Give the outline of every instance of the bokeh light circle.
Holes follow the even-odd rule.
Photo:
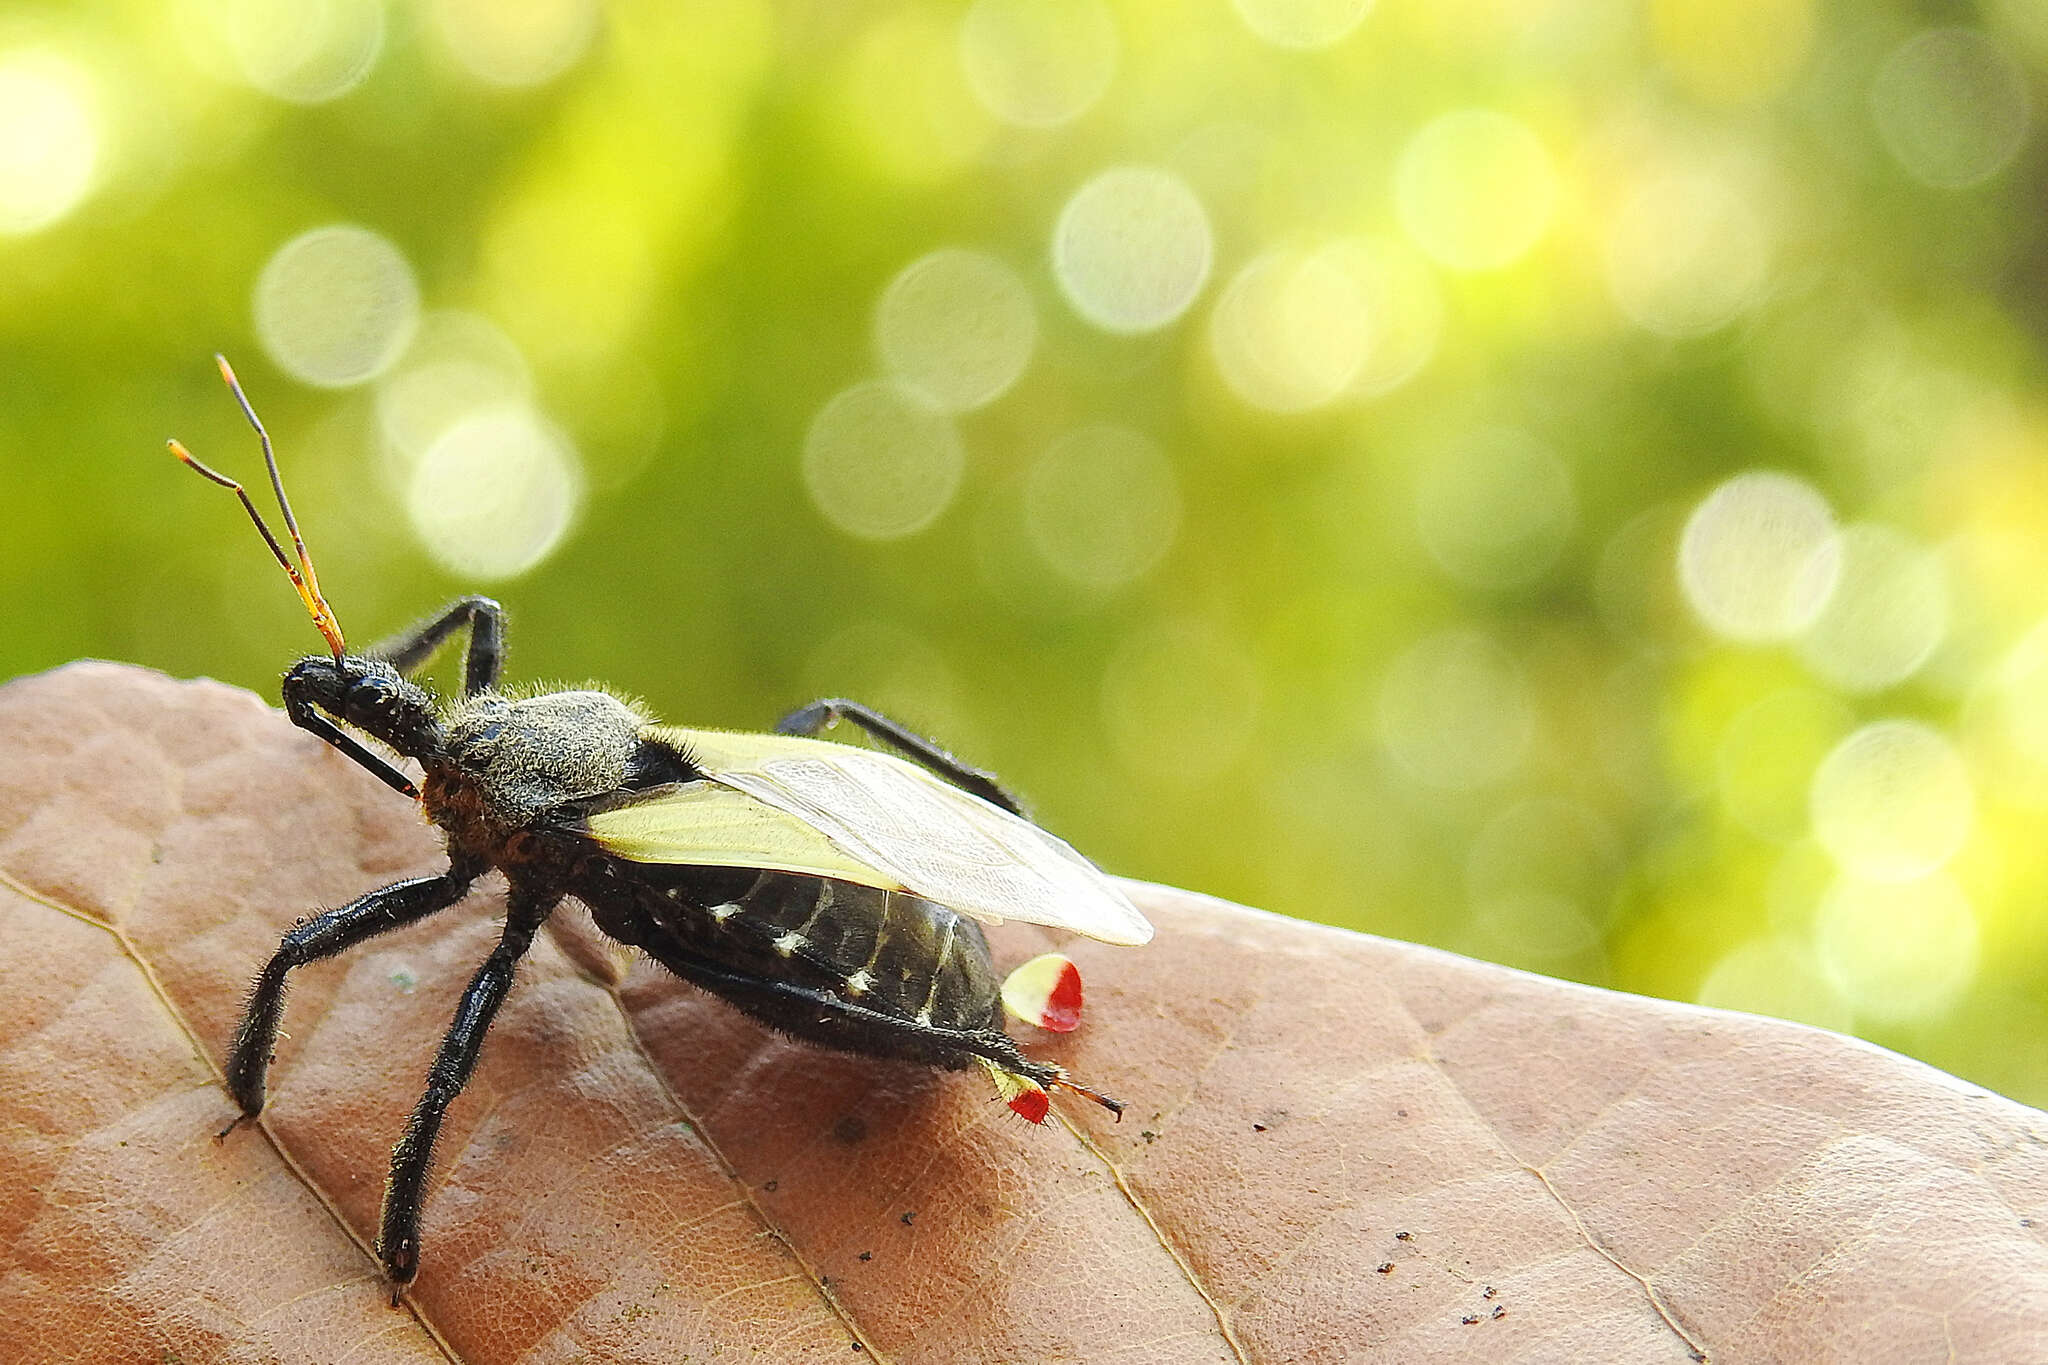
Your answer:
[[[1395,173],[1395,200],[1403,228],[1425,253],[1444,265],[1461,272],[1505,268],[1526,254],[1547,231],[1560,193],[1551,160],[1539,139],[1525,124],[1503,113],[1485,109],[1467,109],[1444,114],[1416,132],[1402,152]]]
[[[53,53],[30,48],[0,54],[0,234],[25,235],[63,219],[92,191],[99,166],[102,138],[94,95],[85,72],[76,64]]]
[[[1864,881],[1894,883],[1922,878],[1946,864],[1968,840],[1974,821],[1975,801],[1970,776],[1956,749],[1944,735],[1921,722],[1895,719],[1866,724],[1838,744],[1815,773],[1809,798],[1815,836],[1845,871]]]
[[[1631,320],[1650,331],[1673,337],[1699,336],[1723,326],[1755,302],[1765,283],[1769,252],[1768,233],[1750,195],[1719,176],[1702,171],[1669,170],[1647,178],[1628,195],[1610,223],[1605,246],[1606,276],[1615,303]]]
[[[1847,1031],[1854,1026],[1854,1012],[1809,951],[1799,944],[1780,937],[1766,937],[1744,943],[1723,956],[1705,976],[1694,998],[1702,1005],[1795,1020],[1818,1027]]]
[[[1946,634],[1950,611],[1948,579],[1940,556],[1901,533],[1883,525],[1869,524],[1846,527],[1841,536],[1841,565],[1838,581],[1823,608],[1799,638],[1800,656],[1817,675],[1850,692],[1871,692],[1892,686],[1912,676],[1929,659]]]
[[[1014,384],[1030,360],[1038,335],[1037,318],[1028,289],[1012,268],[986,253],[948,247],[923,256],[901,271],[885,289],[875,314],[876,347],[887,369],[949,411],[967,411],[993,402]]]
[[[253,302],[257,337],[277,366],[308,384],[330,388],[348,387],[372,379],[389,367],[407,347],[419,319],[420,297],[411,267],[397,247],[381,235],[354,224],[336,224],[310,230],[286,242],[267,261],[256,282]]]
[[[444,431],[416,460],[406,492],[405,506],[416,535],[435,560],[464,580],[489,581],[511,578],[536,567],[555,549],[573,521],[581,499],[582,483],[579,459],[565,437],[527,408],[512,406],[471,415]]]
[[[384,5],[378,0],[295,0],[287,5],[271,0],[220,0],[207,11],[224,41],[240,74],[252,87],[290,103],[323,104],[347,93],[365,80],[381,52],[385,36]]]
[[[1584,905],[1548,891],[1517,889],[1473,900],[1471,907],[1472,925],[1488,957],[1530,970],[1555,965],[1595,947],[1600,939],[1599,927]]]
[[[1157,443],[1135,431],[1112,425],[1095,425],[1075,431],[1054,442],[1031,468],[1025,490],[1024,509],[1029,536],[1042,557],[1064,578],[1092,589],[1121,587],[1147,573],[1170,549],[1180,521],[1181,501],[1175,470]]]
[[[2048,618],[2036,623],[1989,671],[1972,696],[1970,705],[1971,753],[1979,767],[1998,774],[2002,797],[2040,809],[2048,808]]]
[[[1837,881],[1824,897],[1814,922],[1817,954],[1827,977],[1863,1017],[1890,1024],[1915,1022],[1937,1016],[1954,1004],[1974,979],[1979,960],[1980,930],[1967,896],[1947,877],[1939,874],[1901,883],[1870,882],[1847,876]]]
[[[1417,524],[1423,542],[1440,567],[1458,582],[1481,589],[1514,589],[1541,580],[1555,563],[1576,521],[1576,502],[1571,474],[1553,449],[1518,430],[1499,428],[1467,433],[1435,453],[1422,469],[1417,488]]]
[[[1073,121],[1095,103],[1109,86],[1118,62],[1119,46],[1115,24],[1101,0],[976,0],[961,21],[961,59],[967,81],[976,98],[998,118],[1024,127],[1051,128]]]
[[[1279,46],[1300,49],[1322,48],[1338,42],[1356,29],[1373,6],[1373,0],[1233,0],[1233,5],[1244,22],[1259,38]]]
[[[425,9],[428,25],[446,53],[468,74],[486,84],[510,88],[538,87],[564,72],[585,54],[598,28],[599,12],[596,0],[430,0]]]
[[[966,454],[949,417],[918,391],[893,382],[873,381],[851,386],[828,401],[812,421],[802,451],[802,473],[811,498],[821,514],[839,530],[862,539],[887,540],[908,536],[931,525],[954,499],[963,474]]]
[[[473,313],[445,311],[426,314],[402,357],[377,380],[374,407],[388,453],[396,457],[392,468],[398,485],[408,485],[415,460],[456,423],[478,412],[526,405],[532,397],[532,379],[526,360],[514,343],[488,319]]]
[[[1707,625],[1733,640],[1756,642],[1787,638],[1804,628],[1821,612],[1833,590],[1840,565],[1840,542],[1833,513],[1820,493],[1798,477],[1771,471],[1750,471],[1728,480],[1703,499],[1687,520],[1679,545],[1679,581],[1689,603]]]
[[[1157,167],[1125,166],[1103,171],[1083,185],[1064,206],[1053,233],[1052,258],[1055,276],[1070,303],[1088,322],[1113,333],[1138,333],[1160,329],[1178,319],[1193,302],[1208,277],[1214,248],[1209,220],[1201,202],[1182,178]]]
[[[1420,641],[1400,656],[1388,671],[1380,692],[1378,714],[1381,743],[1402,770],[1425,785],[1450,790],[1472,790],[1500,781],[1519,767],[1535,731],[1535,705],[1522,670],[1516,660],[1482,631],[1455,628]]]
[[[1211,315],[1210,340],[1213,357],[1227,384],[1248,404],[1280,413],[1299,412],[1328,403],[1346,391],[1368,355],[1373,339],[1368,300],[1360,280],[1324,254],[1275,251],[1254,258],[1232,280]]]
[[[1940,188],[1965,188],[1990,178],[2011,162],[2026,138],[2030,112],[2026,72],[2002,46],[1975,28],[1953,27],[1925,30],[1896,47],[1879,68],[1871,89],[1871,111],[1886,147],[1905,170],[1923,183]]]
[[[1317,253],[1318,260],[1348,276],[1363,296],[1369,341],[1368,348],[1349,385],[1350,394],[1369,398],[1392,391],[1417,374],[1435,354],[1443,332],[1444,304],[1435,269],[1410,245],[1400,240],[1349,238],[1330,243]]]

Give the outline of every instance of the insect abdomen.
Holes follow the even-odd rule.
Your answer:
[[[796,874],[703,867],[614,864],[620,874],[607,894],[587,896],[604,932],[638,946],[682,976],[724,996],[769,1023],[808,1040],[957,1067],[968,1059],[935,1048],[912,1031],[876,1027],[869,1014],[939,1030],[977,1032],[998,1028],[998,979],[980,926],[941,906],[905,893]]]

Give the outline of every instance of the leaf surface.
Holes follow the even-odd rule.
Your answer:
[[[391,1310],[369,1253],[389,1152],[462,985],[495,938],[500,886],[490,879],[453,911],[296,973],[263,1124],[213,1140],[233,1114],[217,1072],[247,982],[295,916],[438,866],[437,841],[410,806],[245,692],[90,663],[7,685],[0,700],[0,1327],[11,1358],[56,1361],[1072,1361],[2048,1359],[2048,1117],[1873,1046],[1795,1025],[1602,992],[1152,887],[1131,887],[1159,937],[1135,951],[1008,925],[991,936],[1005,966],[1058,945],[1085,974],[1089,1013],[1080,1031],[1027,1044],[1131,1105],[1123,1124],[1070,1101],[1040,1130],[996,1104],[980,1077],[847,1057],[784,1041],[607,943],[574,906],[561,910],[529,958],[445,1131],[425,1218],[424,1268],[403,1309]]]

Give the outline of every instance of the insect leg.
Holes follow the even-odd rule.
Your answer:
[[[476,874],[471,868],[453,866],[443,875],[396,883],[369,893],[344,906],[302,919],[283,936],[280,946],[255,981],[231,1045],[226,1068],[226,1085],[243,1114],[235,1122],[258,1115],[264,1105],[266,1076],[279,1027],[288,973],[296,967],[335,955],[375,935],[419,920],[460,901]]]
[[[462,682],[463,695],[472,695],[494,687],[501,672],[503,655],[503,609],[494,599],[473,595],[458,599],[433,617],[368,651],[368,656],[387,661],[407,676],[427,662],[451,634],[467,625],[469,637]]]
[[[377,1250],[393,1283],[392,1302],[395,1307],[403,1287],[416,1275],[419,1262],[419,1216],[433,1150],[446,1110],[470,1079],[486,1032],[512,984],[516,966],[560,896],[531,894],[515,884],[509,897],[506,923],[499,943],[470,980],[429,1074],[428,1084],[393,1152]]]
[[[1005,789],[992,774],[967,764],[932,740],[922,736],[861,703],[843,699],[821,699],[790,713],[775,725],[778,733],[813,737],[842,718],[851,721],[869,735],[912,758],[955,785],[1014,814],[1027,816],[1019,800]]]
[[[998,1029],[956,1029],[927,1024],[868,1007],[835,994],[794,983],[732,972],[660,940],[642,942],[646,951],[683,979],[718,994],[771,1024],[799,1008],[809,1015],[839,1018],[859,1031],[832,1040],[808,1031],[799,1035],[857,1052],[909,1057],[962,1070],[979,1056],[1043,1085],[1068,1085],[1117,1110],[1121,1104],[1068,1082],[1063,1067],[1026,1057],[1014,1040]]]

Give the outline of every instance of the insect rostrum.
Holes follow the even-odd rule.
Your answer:
[[[1110,881],[1062,842],[1032,824],[995,780],[879,714],[848,701],[821,701],[790,714],[771,735],[668,728],[602,690],[502,694],[503,613],[489,598],[465,597],[405,635],[364,653],[350,653],[319,587],[280,482],[268,439],[223,360],[220,368],[259,436],[295,556],[288,557],[243,490],[171,443],[180,460],[238,494],[331,647],[292,666],[281,684],[287,716],[420,805],[445,838],[450,866],[440,875],[396,883],[294,924],[257,978],[230,1048],[225,1081],[244,1119],[260,1113],[290,970],[455,905],[483,872],[501,870],[508,887],[503,934],[466,987],[418,1103],[393,1151],[377,1249],[397,1295],[420,1267],[419,1216],[434,1145],[446,1110],[471,1076],[487,1031],[536,932],[565,896],[584,902],[601,930],[781,1031],[815,1043],[949,1069],[981,1066],[1016,1111],[1042,1122],[1048,1086],[1070,1089],[1121,1113],[1121,1105],[1024,1054],[1001,1027],[1004,1005],[1051,1028],[1072,1028],[1080,990],[1070,962],[1046,957],[1000,979],[977,921],[1025,920],[1128,945],[1148,941],[1152,929]],[[412,678],[444,644],[467,631],[460,695],[444,701]],[[811,737],[842,718],[916,761]],[[420,784],[355,736],[359,732],[421,765]]]

